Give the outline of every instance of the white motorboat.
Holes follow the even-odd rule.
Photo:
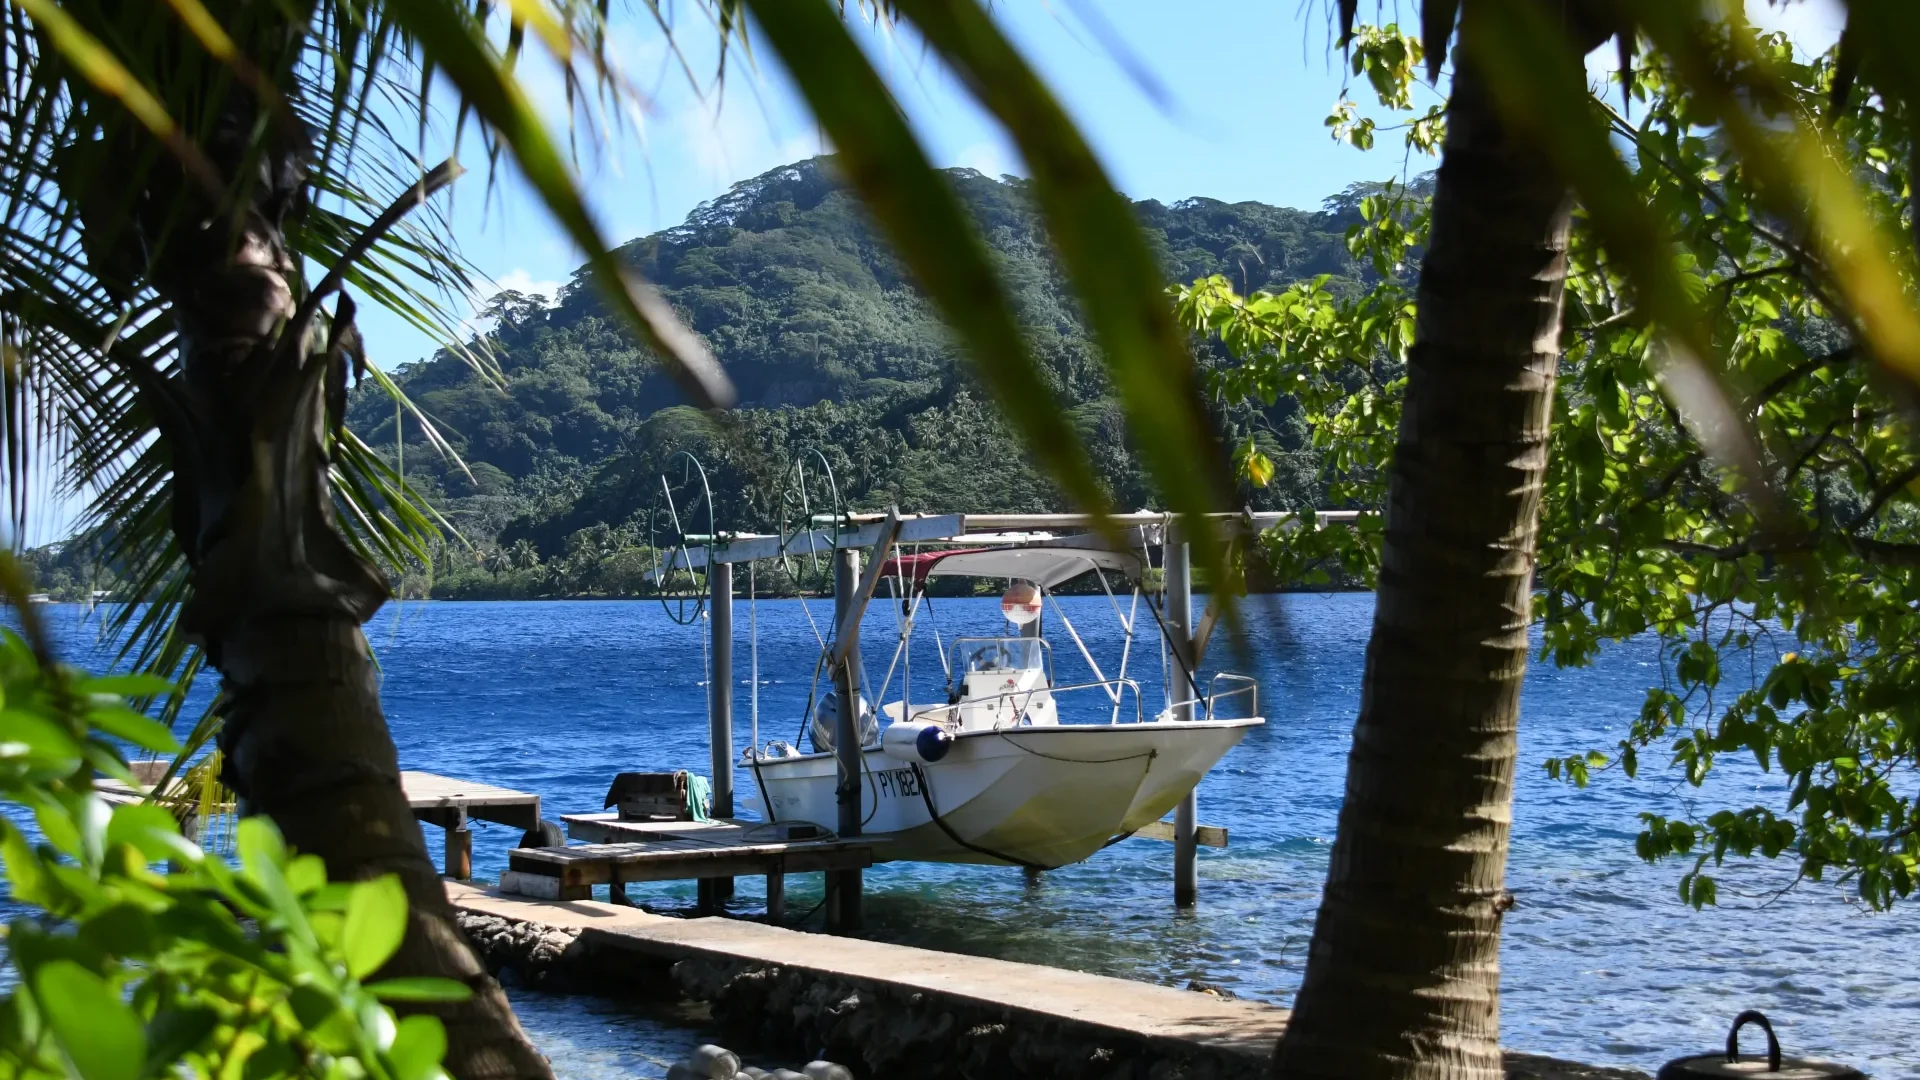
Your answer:
[[[1152,719],[1143,714],[1138,684],[1126,675],[1139,608],[1142,559],[1131,552],[1108,550],[1089,537],[1027,545],[934,552],[890,558],[880,572],[908,602],[895,665],[909,646],[928,577],[959,576],[1013,580],[1001,604],[1015,635],[957,639],[942,654],[949,690],[945,702],[888,701],[880,710],[886,726],[879,727],[863,694],[859,707],[864,730],[860,784],[862,835],[886,838],[875,850],[880,859],[1003,864],[1051,868],[1077,862],[1169,813],[1262,718],[1220,716],[1233,706],[1257,713],[1257,689],[1250,678],[1220,673],[1203,692],[1191,673],[1174,668],[1172,701]],[[770,820],[812,822],[831,830],[840,818],[836,787],[839,765],[831,746],[837,702],[819,692],[816,678],[810,753],[780,742],[749,749],[746,757],[756,808]],[[1115,677],[1107,678],[1052,595],[1055,586],[1091,570],[1106,588],[1108,572],[1135,583],[1130,613],[1106,590],[1127,637]],[[1087,682],[1061,686],[1055,681],[1051,645],[1039,633],[1043,608],[1050,608],[1096,676]]]

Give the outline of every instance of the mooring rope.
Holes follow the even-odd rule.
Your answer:
[[[916,777],[923,801],[934,824],[952,841],[964,849],[1013,865],[1017,865],[1029,870],[1042,871],[1057,868],[1030,862],[968,841],[962,837],[947,824],[935,807],[927,775],[918,763],[910,762],[909,766]]]

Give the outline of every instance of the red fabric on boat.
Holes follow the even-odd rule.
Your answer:
[[[986,548],[973,548],[936,551],[889,557],[882,565],[882,575],[886,577],[907,577],[916,585],[922,584],[935,565],[952,556],[991,550]]]

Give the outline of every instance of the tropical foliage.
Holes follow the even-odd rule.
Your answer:
[[[442,596],[619,590],[615,580],[560,570],[581,530],[611,529],[644,544],[647,512],[667,460],[680,449],[695,452],[709,469],[721,528],[770,529],[788,467],[810,447],[824,452],[848,507],[872,508],[894,502],[909,510],[1039,511],[1066,507],[965,365],[959,344],[825,160],[815,158],[746,181],[675,228],[630,242],[619,250],[726,363],[743,403],[719,426],[684,406],[663,372],[609,319],[587,266],[551,305],[539,297],[503,293],[490,308],[492,331],[471,344],[495,357],[501,379],[483,377],[450,351],[395,372],[395,381],[435,424],[459,458],[438,452],[419,423],[369,387],[355,396],[347,414],[353,431],[391,461],[398,422],[408,481],[458,528],[472,550],[453,544],[434,580]],[[1069,294],[1025,182],[950,169],[947,175],[991,249],[1050,386],[1067,402],[1065,420],[1085,446],[1099,484],[1117,506],[1159,504],[1078,302]],[[1357,292],[1370,271],[1350,258],[1340,236],[1365,192],[1336,195],[1320,213],[1201,199],[1135,203],[1134,211],[1168,281],[1221,272],[1244,288],[1275,287],[1312,274],[1332,274],[1330,288]],[[1261,509],[1320,504],[1292,402],[1282,399],[1267,408],[1224,402],[1211,409],[1218,439],[1262,447],[1282,468],[1264,487],[1242,485],[1241,502]],[[523,538],[534,544],[548,573],[544,586],[488,563]]]
[[[1678,279],[1702,313],[1713,356],[1722,359],[1731,413],[1702,421],[1682,411],[1714,396],[1688,393],[1634,285],[1587,219],[1576,223],[1542,534],[1540,580],[1546,656],[1563,665],[1586,664],[1606,642],[1657,633],[1666,660],[1637,721],[1613,749],[1574,752],[1545,766],[1579,785],[1608,768],[1632,777],[1649,751],[1699,786],[1732,754],[1786,778],[1783,802],[1725,806],[1686,820],[1647,815],[1637,848],[1645,858],[1686,858],[1679,895],[1696,906],[1716,900],[1712,868],[1729,856],[1794,857],[1807,878],[1843,877],[1866,903],[1882,907],[1914,891],[1920,844],[1911,774],[1920,750],[1914,658],[1920,541],[1910,386],[1877,366],[1855,330],[1826,255],[1761,197],[1767,178],[1706,122],[1713,113],[1667,54],[1655,51],[1624,77],[1625,102],[1596,95],[1586,105],[1626,147],[1634,197],[1657,214]],[[1424,241],[1429,221],[1419,194],[1396,188],[1373,197],[1349,242],[1383,274],[1365,295],[1341,298],[1312,283],[1245,296],[1217,277],[1179,290],[1179,310],[1189,325],[1217,336],[1241,363],[1220,380],[1228,392],[1262,399],[1297,394],[1335,492],[1378,507],[1404,385],[1401,375],[1414,299],[1395,271]],[[1775,121],[1818,133],[1858,186],[1877,227],[1904,232],[1911,213],[1911,137],[1903,112],[1876,95],[1835,95],[1836,57],[1796,58],[1786,37],[1721,23],[1726,55],[1756,55],[1781,82]],[[1377,572],[1378,529],[1323,529],[1270,536],[1271,555],[1292,573]],[[1728,428],[1750,432],[1754,473],[1741,474]]]
[[[0,1069],[6,1076],[127,1080],[154,1077],[266,1076],[440,1080],[447,1036],[439,1018],[422,1014],[397,1020],[384,1001],[459,1001],[472,993],[462,983],[433,979],[375,979],[405,933],[407,899],[393,877],[331,884],[318,856],[290,854],[271,821],[249,817],[236,828],[237,866],[187,839],[173,810],[152,801],[109,806],[94,789],[95,774],[133,784],[123,747],[164,754],[180,748],[167,729],[127,703],[169,693],[175,688],[151,676],[93,677],[58,664],[21,589],[18,568],[8,559],[0,568],[22,632],[0,631],[0,800],[38,826],[29,834],[12,816],[0,817],[0,848],[11,898],[24,909],[6,927],[7,954],[18,980],[0,1001]]]

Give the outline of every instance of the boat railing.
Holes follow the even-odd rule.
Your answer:
[[[962,699],[951,703],[928,706],[914,711],[910,718],[914,720],[956,718],[963,707],[987,704],[1014,703],[1016,716],[1023,717],[1033,699],[1040,694],[1055,696],[1071,692],[1098,689],[1103,690],[1110,701],[1116,704],[1124,701],[1127,690],[1132,692],[1136,724],[1144,720],[1141,692],[1138,683],[1130,678],[1111,678],[1058,686],[1042,686],[1004,691]]]
[[[1205,717],[1209,720],[1215,719],[1216,706],[1221,700],[1245,695],[1248,699],[1248,711],[1246,715],[1250,717],[1259,716],[1257,680],[1249,676],[1228,672],[1218,672],[1209,681],[1205,704]],[[1234,686],[1223,692],[1218,688],[1223,679]]]
[[[1211,677],[1205,695],[1171,701],[1160,715],[1161,719],[1173,720],[1185,708],[1207,720],[1216,719],[1217,706],[1224,700],[1244,696],[1249,699],[1247,717],[1258,716],[1258,682],[1251,677],[1229,672],[1220,672]],[[1224,691],[1218,687],[1223,680],[1236,685]]]

